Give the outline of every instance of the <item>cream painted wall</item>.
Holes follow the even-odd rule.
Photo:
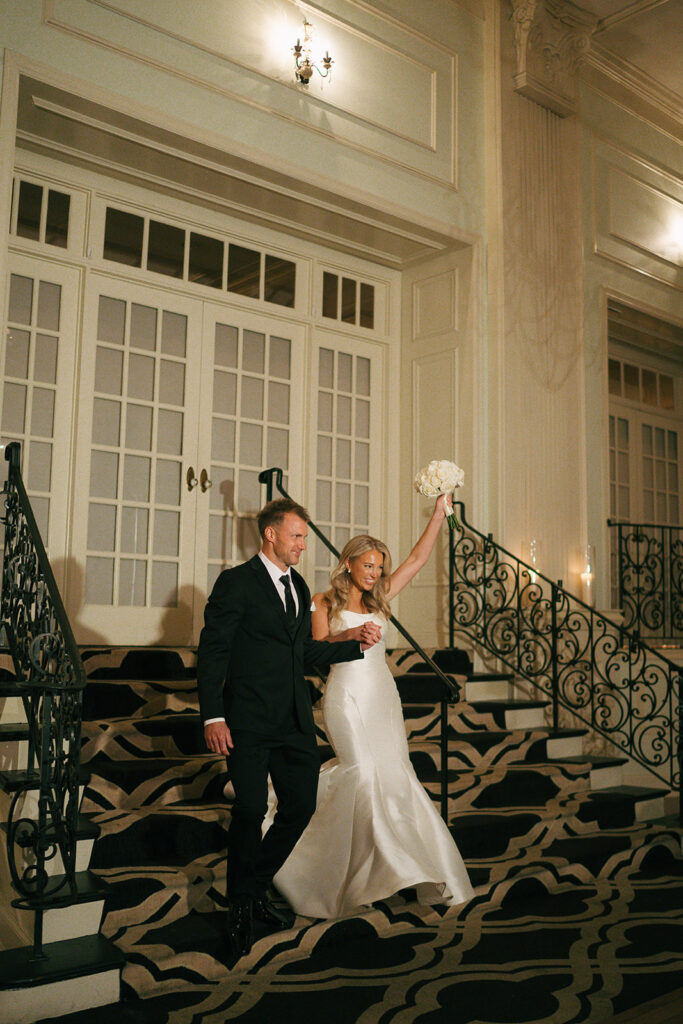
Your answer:
[[[598,602],[608,601],[608,551],[609,481],[607,423],[608,410],[606,302],[611,295],[663,318],[683,324],[683,145],[672,136],[632,114],[596,88],[584,84],[581,97],[581,116],[583,125],[582,178],[584,251],[585,419],[586,448],[585,453],[587,536],[596,547]],[[618,187],[626,180],[628,189]]]
[[[500,537],[506,548],[528,561],[530,540],[537,540],[540,572],[552,578],[561,578],[568,589],[578,591],[581,551],[585,541],[583,434],[583,389],[581,295],[581,267],[579,129],[575,118],[562,118],[513,91],[514,41],[506,4],[499,5],[501,50],[500,66],[502,241],[502,291],[504,306],[495,357],[499,375],[500,418],[498,496],[502,519]]]
[[[451,225],[465,233],[483,229],[482,21],[464,8],[445,0],[416,5],[408,0],[386,0],[381,4],[358,4],[348,0],[325,0],[317,18],[309,11],[321,43],[330,47],[336,60],[330,84],[315,78],[307,92],[293,82],[291,48],[302,26],[302,10],[291,0],[197,0],[192,4],[162,0],[117,0],[102,7],[84,0],[0,0],[0,43],[21,54],[120,98],[120,104],[146,109],[157,123],[184,122],[193,136],[350,195],[369,197],[382,207],[417,211],[422,219]]]

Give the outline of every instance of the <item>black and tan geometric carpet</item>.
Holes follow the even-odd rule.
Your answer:
[[[213,1024],[235,1020],[248,1024],[303,1021],[325,1024],[593,1024],[683,986],[683,866],[681,832],[673,818],[638,821],[662,797],[658,787],[627,787],[614,783],[622,759],[582,755],[580,729],[553,733],[533,711],[539,702],[467,700],[449,709],[449,824],[475,884],[475,898],[459,908],[422,908],[408,890],[343,920],[320,922],[299,917],[292,931],[259,936],[249,956],[232,964],[223,932],[224,846],[230,808],[223,760],[203,753],[191,660],[176,653],[116,652],[89,657],[83,756],[92,774],[83,806],[101,828],[90,866],[113,886],[102,928],[126,953],[122,1003],[57,1019],[67,1024]],[[428,792],[438,800],[439,748],[433,686],[396,655],[393,664],[404,706],[413,763]],[[321,727],[321,759],[330,756]]]

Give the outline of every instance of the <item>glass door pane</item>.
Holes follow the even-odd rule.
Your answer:
[[[32,258],[12,256],[8,281],[8,315],[5,327],[0,396],[0,432],[3,445],[15,440],[20,443],[22,474],[43,541],[51,556],[58,584],[62,584],[67,538],[67,496],[69,491],[72,418],[74,414],[72,387],[74,368],[74,347],[71,341],[76,333],[78,275],[76,271]],[[6,477],[6,464],[3,458],[0,473]]]
[[[84,335],[83,375],[81,383],[83,436],[79,449],[79,494],[77,507],[84,527],[74,546],[85,574],[83,624],[107,624],[109,640],[120,642],[175,643],[189,642],[194,600],[194,525],[196,510],[195,456],[201,351],[199,330],[201,307],[195,303],[118,282],[96,281],[89,299]]]
[[[199,480],[197,535],[197,585],[208,594],[221,570],[249,559],[261,547],[255,518],[265,499],[265,488],[257,480],[262,469],[277,467],[283,470],[283,484],[293,498],[306,504],[307,496],[300,491],[303,477],[301,437],[304,401],[302,374],[304,338],[301,326],[266,317],[258,317],[213,305],[206,310],[202,394],[208,397],[200,409]]]

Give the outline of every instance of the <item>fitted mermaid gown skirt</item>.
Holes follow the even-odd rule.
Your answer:
[[[420,902],[460,904],[474,894],[464,864],[449,831],[416,776],[410,763],[402,709],[394,680],[386,664],[384,639],[365,652],[364,659],[332,666],[328,679],[323,704],[326,732],[337,756],[323,766],[320,776],[316,812],[290,857],[275,877],[274,884],[298,914],[319,918],[337,917],[408,887],[417,887]],[[333,626],[336,632],[372,619],[385,630],[386,622],[379,617],[343,611]]]

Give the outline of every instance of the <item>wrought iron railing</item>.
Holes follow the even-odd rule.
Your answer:
[[[3,489],[4,509],[1,519],[5,529],[0,622],[13,663],[18,693],[22,698],[29,729],[27,770],[13,773],[10,787],[13,791],[7,825],[8,861],[13,884],[18,894],[12,905],[34,911],[34,953],[42,956],[42,915],[46,907],[68,902],[76,887],[75,879],[82,705],[82,693],[87,679],[21,477],[19,443],[8,444],[4,454],[9,464],[8,479]],[[64,871],[50,870],[59,855]]]
[[[680,794],[681,782],[681,735],[683,690],[679,666],[648,646],[635,635],[567,592],[560,581],[553,582],[466,523],[464,505],[458,502],[460,527],[452,533],[450,543],[450,641],[452,647],[456,633],[463,633],[541,691],[552,703],[552,729],[559,729],[560,710],[564,708]]]
[[[440,803],[442,817],[447,821],[448,783],[448,705],[460,701],[460,686],[456,681],[444,673],[441,669],[395,617],[391,616],[390,621],[441,683],[440,716]],[[274,488],[284,497],[291,498],[283,486],[283,471],[279,468],[271,468],[260,472],[259,481],[266,485],[266,500],[272,500]],[[308,527],[337,559],[340,553],[313,522],[309,522]]]
[[[625,629],[635,630],[648,639],[664,639],[683,638],[683,528],[653,523],[637,524],[608,520],[609,527],[614,531],[616,543],[616,576],[619,608],[623,612]]]

